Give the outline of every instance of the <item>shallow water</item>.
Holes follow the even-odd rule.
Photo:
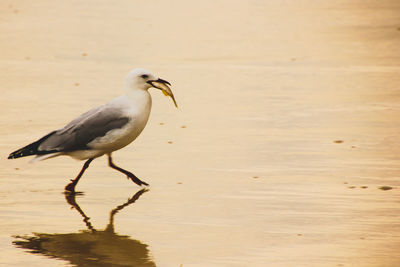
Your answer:
[[[398,22],[400,6],[397,1],[203,1],[196,3],[176,0],[167,2],[139,1],[121,1],[114,5],[106,1],[71,1],[63,3],[48,1],[9,1],[0,4],[0,74],[2,101],[0,108],[0,167],[0,266],[230,266],[399,266],[400,227],[399,188],[399,84],[400,34]],[[132,171],[151,186],[146,192],[107,166],[105,158],[95,159],[76,188],[83,193],[74,199],[66,198],[62,191],[66,183],[77,174],[83,164],[65,157],[28,165],[29,159],[5,160],[9,153],[59,127],[91,107],[102,104],[122,93],[123,80],[127,72],[134,67],[145,67],[171,83],[179,108],[157,91],[153,89],[153,109],[147,128],[133,144],[115,153],[113,158],[117,164]]]

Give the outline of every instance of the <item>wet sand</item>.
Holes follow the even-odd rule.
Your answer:
[[[1,85],[0,126],[0,266],[6,266],[184,266],[400,266],[400,223],[399,190],[400,156],[399,136],[400,98],[400,33],[398,1],[203,1],[120,1],[116,4],[105,1],[7,1],[0,4],[0,79]],[[170,99],[153,89],[153,109],[147,128],[133,144],[114,154],[115,162],[133,172],[151,185],[147,193],[107,166],[105,157],[95,160],[76,188],[84,193],[68,200],[63,193],[64,185],[77,174],[82,164],[68,158],[59,158],[28,165],[29,159],[6,160],[9,153],[59,127],[91,107],[102,104],[121,94],[126,73],[134,67],[145,67],[170,82],[180,108],[176,110]]]

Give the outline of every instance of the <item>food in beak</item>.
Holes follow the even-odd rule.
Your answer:
[[[164,81],[162,82],[156,81],[152,81],[152,85],[157,88],[161,90],[165,96],[170,96],[172,99],[176,107],[178,107],[175,99],[173,94],[171,90],[168,86]]]

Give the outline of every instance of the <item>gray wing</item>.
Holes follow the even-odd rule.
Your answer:
[[[128,123],[130,119],[122,114],[121,110],[115,107],[104,105],[93,109],[81,115],[72,121],[63,128],[56,131],[40,144],[38,148],[39,151],[70,151],[88,149],[87,144],[99,137],[104,136],[111,130],[121,128]]]

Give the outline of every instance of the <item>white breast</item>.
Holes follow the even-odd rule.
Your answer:
[[[110,104],[117,107],[122,110],[123,114],[129,118],[129,122],[121,128],[109,131],[105,136],[97,138],[88,144],[89,147],[95,150],[100,150],[104,153],[108,153],[122,148],[129,144],[137,138],[145,127],[149,117],[151,109],[151,95],[145,90],[137,90],[126,95],[114,99]]]

